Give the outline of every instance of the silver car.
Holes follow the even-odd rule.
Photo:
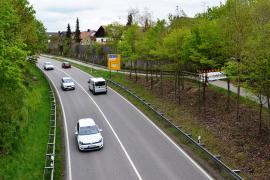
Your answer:
[[[50,62],[45,62],[43,66],[44,68],[44,70],[53,70],[54,69],[54,65]]]
[[[61,80],[61,88],[64,90],[75,90],[75,84],[71,78],[69,77],[63,77]]]
[[[90,118],[86,118],[78,120],[77,124],[75,128],[75,133],[78,145],[78,149],[82,151],[99,149],[103,148],[103,138],[101,134],[102,130],[103,129],[99,129],[94,120]]]

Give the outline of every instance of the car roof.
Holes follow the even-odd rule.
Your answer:
[[[72,81],[72,78],[70,77],[62,77],[63,80],[67,80],[71,79]]]
[[[100,77],[96,78],[92,78],[90,79],[94,82],[105,81],[105,79]]]
[[[52,62],[47,62],[49,61],[45,62],[46,63],[52,64],[50,63]]]
[[[64,63],[69,64],[69,62],[65,62],[67,61],[63,62]]]
[[[79,126],[82,127],[88,126],[92,126],[96,125],[93,119],[91,118],[83,118],[85,119],[81,119],[77,122],[79,122]]]

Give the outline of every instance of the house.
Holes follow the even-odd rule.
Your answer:
[[[94,36],[95,36],[95,41],[101,43],[105,43],[109,41],[109,38],[107,37],[106,36],[105,26],[100,26],[98,30],[96,32]]]
[[[81,40],[81,45],[88,45],[92,44],[92,41],[95,41],[95,35],[96,31],[88,29],[87,31],[81,32],[80,36]]]

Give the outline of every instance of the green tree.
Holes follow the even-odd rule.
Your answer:
[[[133,63],[134,63],[136,76],[137,78],[136,67],[136,62],[138,58],[138,56],[136,46],[137,41],[141,38],[141,32],[139,26],[135,24],[128,27],[128,28],[123,34],[123,40],[118,43],[118,48],[122,55],[124,61],[129,61],[130,65],[130,79],[133,67]]]
[[[76,23],[76,27],[75,34],[74,38],[76,43],[80,43],[81,42],[80,33],[79,23],[79,19],[77,17]]]
[[[237,79],[237,107],[236,118],[238,121],[240,117],[239,114],[240,90],[241,82],[241,77],[240,79],[241,74],[240,67],[244,57],[243,54],[245,50],[246,43],[250,33],[251,21],[250,11],[251,1],[247,0],[228,0],[226,3],[227,12],[226,16],[222,21],[222,26],[225,43],[225,50],[228,54],[232,56],[234,58],[229,58],[237,62],[238,75],[236,81]]]

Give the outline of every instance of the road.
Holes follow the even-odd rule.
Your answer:
[[[59,57],[62,59],[67,61],[92,68],[100,70],[108,71],[109,70],[102,66],[98,66],[90,63],[87,63],[75,60],[68,58]],[[249,92],[245,89],[241,87],[240,92],[240,96],[247,98],[255,102],[260,103],[259,98],[255,95]],[[210,81],[209,83],[215,86],[225,89],[227,89],[227,82],[223,80],[218,80],[214,81]],[[230,84],[230,91],[236,94],[237,94],[237,87],[232,84]],[[263,106],[267,108],[268,106],[266,97],[263,97],[262,102],[263,102]],[[55,56],[46,55],[42,55],[45,57],[51,57],[53,58]],[[118,72],[122,73],[129,74],[129,72],[121,71]],[[138,73],[138,75],[144,75],[146,74]]]
[[[89,92],[87,82],[90,76],[89,75],[74,67],[70,69],[62,69],[60,62],[42,56],[38,61],[38,66],[48,77],[52,82],[56,89],[62,108],[64,125],[66,153],[66,166],[65,179],[72,180],[82,180],[86,179],[101,180],[131,180],[135,179],[156,180],[199,180],[212,179],[212,177],[206,172],[193,160],[160,129],[155,125],[141,112],[134,106],[116,92],[109,88],[107,95],[93,95]],[[88,117],[92,117],[103,131],[104,143],[104,147],[101,151],[83,152],[78,151],[74,133],[77,119]],[[75,82],[77,88],[73,91],[62,91],[60,84],[60,79],[65,76],[70,76]],[[51,71],[44,71],[42,67],[44,61],[49,61],[54,64],[55,69]]]

